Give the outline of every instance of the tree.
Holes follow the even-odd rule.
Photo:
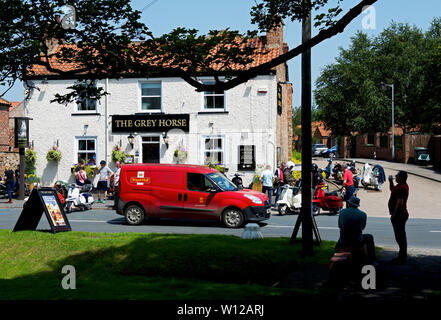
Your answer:
[[[75,11],[72,17],[74,27],[65,28],[56,15],[62,15],[63,0],[45,0],[25,1],[25,0],[0,1],[0,58],[1,68],[0,75],[1,83],[6,83],[11,87],[16,80],[26,80],[27,72],[32,72],[31,66],[42,66],[54,74],[68,78],[84,78],[90,80],[85,87],[98,100],[105,92],[92,86],[93,80],[105,78],[118,78],[135,70],[144,77],[160,73],[167,73],[181,77],[199,91],[214,90],[227,90],[289,60],[325,40],[343,31],[348,24],[361,13],[364,7],[373,4],[377,0],[362,0],[343,16],[340,6],[328,7],[328,0],[260,0],[252,10],[253,23],[257,24],[260,30],[270,29],[288,17],[293,21],[301,20],[311,8],[319,12],[315,18],[315,26],[321,26],[321,31],[310,40],[263,64],[253,67],[248,67],[252,58],[253,48],[248,45],[248,39],[257,33],[251,32],[243,35],[231,30],[212,31],[207,35],[198,35],[197,30],[191,29],[179,28],[166,35],[156,38],[149,32],[147,26],[140,22],[140,12],[131,8],[129,0],[73,0],[69,3]],[[84,85],[70,87],[73,91],[66,95],[56,97],[56,101],[66,103],[76,98],[79,91],[84,91]],[[200,83],[195,77],[201,74],[208,74],[214,76],[215,84]],[[63,43],[76,45],[64,45],[54,53],[53,47]],[[70,69],[66,70],[58,62],[70,63]]]
[[[391,126],[391,91],[381,91],[381,83],[394,84],[395,92],[394,96],[395,104],[395,122],[406,132],[425,123],[433,122],[433,110],[427,107],[427,99],[424,94],[424,69],[427,64],[427,59],[429,44],[422,31],[407,24],[393,22],[389,27],[382,31],[379,36],[371,39],[361,32],[351,39],[351,45],[349,49],[342,49],[334,64],[326,66],[317,81],[317,88],[315,96],[320,112],[328,127],[337,135],[348,135],[352,132],[387,132]],[[434,29],[430,34],[437,34]]]
[[[318,108],[320,118],[324,121],[327,128],[331,129],[334,135],[349,135],[353,132],[386,131],[390,122],[386,120],[387,110],[383,109],[387,100],[382,92],[378,90],[378,86],[375,82],[375,66],[372,54],[373,44],[366,34],[359,32],[351,40],[351,45],[349,49],[341,49],[335,64],[327,65],[318,78],[316,83],[315,98]]]

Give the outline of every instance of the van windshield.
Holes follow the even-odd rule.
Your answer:
[[[238,190],[236,186],[237,185],[235,185],[223,175],[219,173],[211,173],[206,175],[213,181],[221,188],[225,191],[234,191]]]

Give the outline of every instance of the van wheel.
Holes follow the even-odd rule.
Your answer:
[[[139,205],[131,205],[126,208],[125,207],[124,213],[126,221],[129,225],[140,225],[144,220],[145,215],[143,209],[138,206]]]
[[[225,210],[222,217],[224,223],[226,227],[231,228],[238,228],[242,225],[244,221],[244,217],[242,212],[238,209],[234,208],[230,208],[226,210]]]

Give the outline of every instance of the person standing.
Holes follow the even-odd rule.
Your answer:
[[[108,167],[107,168],[106,163],[103,159],[100,163],[100,167],[98,168],[99,178],[97,185],[98,197],[97,203],[102,202],[104,204],[106,200],[107,196],[108,184],[110,177],[114,174],[112,170]],[[101,201],[101,191],[103,191],[103,200]]]
[[[276,179],[278,183],[277,184],[276,195],[275,199],[274,208],[276,209],[278,208],[278,204],[277,203],[281,192],[281,188],[284,184],[283,173],[284,168],[285,170],[286,164],[285,162],[281,162],[281,164],[279,168],[277,168],[274,174],[275,178]]]
[[[353,175],[352,171],[348,168],[348,164],[344,163],[342,167],[343,167],[344,172],[343,179],[343,187],[345,187],[346,191],[345,198],[346,202],[346,206],[348,209],[348,201],[353,195],[355,191],[355,189],[353,179]]]
[[[5,170],[6,168],[4,175],[5,180],[7,189],[8,196],[8,200],[7,203],[12,203],[12,192],[14,192],[15,183],[14,178],[15,175],[13,171],[11,170],[9,165],[7,164],[6,163]]]
[[[271,170],[271,166],[270,165],[266,165],[266,171],[265,169],[262,173],[261,179],[262,183],[262,193],[266,194],[267,190],[268,191],[268,195],[270,207],[272,204],[272,188],[273,184],[274,176],[273,172]]]
[[[116,161],[115,164],[117,169],[116,170],[114,176],[114,204],[113,209],[117,211],[119,199],[119,181],[121,168],[121,164],[120,161]]]
[[[376,259],[375,252],[374,237],[370,234],[364,234],[361,232],[365,229],[367,221],[367,217],[366,213],[358,209],[360,205],[360,199],[354,196],[353,196],[347,200],[348,207],[340,211],[338,222],[338,226],[340,230],[340,236],[335,248],[336,253],[344,247],[354,247],[358,249],[365,245],[367,246],[368,261],[373,263]]]
[[[399,247],[399,256],[391,261],[395,263],[405,263],[407,259],[407,242],[405,226],[409,216],[407,209],[407,201],[409,194],[409,187],[407,183],[407,172],[403,171],[399,171],[395,176],[397,184],[395,185],[393,181],[393,176],[389,176],[389,185],[391,193],[388,203],[388,207],[396,241]]]
[[[85,184],[85,180],[87,179],[87,175],[85,170],[85,166],[83,165],[81,165],[79,171],[75,173],[76,178],[77,182],[77,185],[82,186],[86,185]]]

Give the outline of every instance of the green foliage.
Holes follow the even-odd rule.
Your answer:
[[[35,151],[31,149],[27,149],[25,152],[25,174],[34,174],[36,169],[35,166],[37,159],[37,155]]]
[[[46,156],[47,161],[52,161],[57,162],[61,160],[61,156],[62,156],[61,152],[55,147],[54,147],[50,150],[49,150]]]
[[[441,72],[441,19],[435,19],[425,35],[421,30],[406,23],[393,23],[387,28],[383,30],[379,36],[372,38],[361,32],[357,33],[352,39],[351,46],[347,49],[341,49],[335,63],[325,67],[316,84],[315,99],[319,108],[320,116],[334,133],[340,135],[348,135],[352,132],[366,133],[370,131],[375,132],[387,132],[391,126],[391,87],[382,88],[381,83],[394,84],[394,98],[395,122],[407,132],[416,127],[421,127],[423,131],[436,132],[441,122],[440,92]]]
[[[121,163],[125,163],[125,161],[128,155],[121,151],[117,150],[113,150],[111,155],[113,163],[114,162],[119,161]]]

